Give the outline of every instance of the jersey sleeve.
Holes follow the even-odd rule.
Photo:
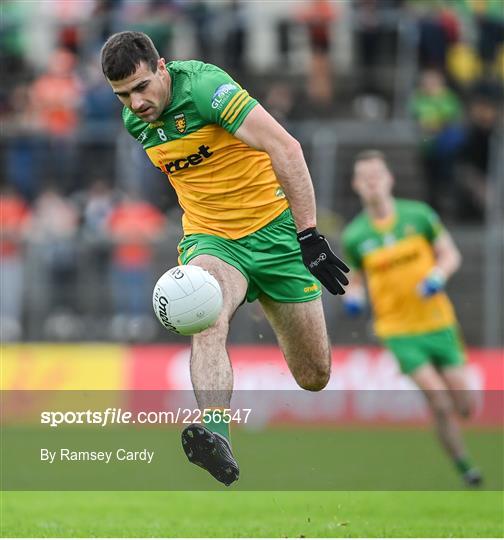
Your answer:
[[[236,132],[248,114],[258,102],[252,97],[224,71],[208,63],[204,68],[194,76],[192,90],[195,104],[203,119],[219,125],[232,134]]]
[[[423,230],[425,236],[430,243],[434,243],[435,241],[443,231],[444,227],[440,219],[438,214],[429,206],[423,203],[420,208],[421,208],[421,214]]]
[[[342,239],[342,244],[344,259],[347,264],[354,270],[362,270],[362,260],[359,253],[357,249],[357,243],[354,238],[350,233],[351,232],[347,230],[343,232]]]

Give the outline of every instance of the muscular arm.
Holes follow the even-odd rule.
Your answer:
[[[349,276],[349,284],[346,291],[348,297],[357,297],[361,298],[365,297],[364,279],[364,275],[362,271],[358,270],[352,269]]]
[[[316,226],[316,208],[314,191],[310,175],[299,142],[293,137],[260,105],[256,105],[250,112],[234,135],[250,146],[258,150],[267,152],[271,159],[274,172],[286,195],[289,202],[298,232]]]
[[[443,231],[435,240],[433,246],[435,258],[435,266],[426,277],[419,285],[419,292],[422,297],[429,298],[441,291],[444,287],[447,281],[459,268],[461,261],[461,256],[451,237],[447,231]]]
[[[461,255],[450,234],[446,231],[443,231],[435,241],[433,246],[436,260],[436,266],[441,272],[446,281],[448,279],[459,269],[461,262]]]

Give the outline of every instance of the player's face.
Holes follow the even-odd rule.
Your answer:
[[[372,159],[359,161],[355,164],[353,182],[353,187],[357,194],[360,196],[364,203],[371,203],[375,201],[380,200],[390,195],[393,183],[393,178],[385,163],[381,159],[376,158]]]
[[[166,69],[164,59],[159,59],[157,68],[154,73],[145,62],[141,62],[136,71],[131,75],[119,81],[109,81],[109,83],[121,102],[143,121],[148,122],[153,122],[160,116],[167,105],[170,97],[170,79]]]

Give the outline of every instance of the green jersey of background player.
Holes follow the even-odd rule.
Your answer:
[[[330,349],[320,295],[320,281],[332,294],[343,294],[348,268],[332,252],[325,238],[317,232],[314,190],[300,145],[238,83],[217,67],[196,61],[164,62],[146,35],[138,32],[122,32],[109,37],[102,50],[102,69],[114,92],[124,105],[123,120],[130,134],[142,144],[153,164],[165,173],[175,189],[183,212],[184,237],[179,246],[180,261],[185,264],[196,264],[208,270],[219,282],[223,295],[223,309],[214,326],[193,337],[190,363],[191,377],[199,407],[203,409],[229,409],[234,376],[226,350],[229,322],[243,300],[259,300],[275,332],[291,372],[301,387],[313,391],[321,390],[328,383],[331,362]],[[183,448],[190,461],[206,469],[218,480],[228,485],[238,479],[239,471],[229,443],[229,426],[224,422],[212,421],[204,425],[191,425],[182,432]]]
[[[460,255],[450,236],[433,210],[423,203],[396,199],[392,196],[393,177],[382,153],[375,151],[366,151],[357,156],[354,168],[353,187],[361,199],[364,209],[347,227],[343,234],[344,250],[352,268],[351,283],[344,304],[349,313],[356,314],[364,307],[364,277],[373,309],[375,333],[394,354],[403,372],[412,378],[425,395],[431,408],[440,440],[468,485],[478,485],[481,481],[481,474],[471,464],[464,446],[455,414],[466,417],[472,412],[473,404],[464,367],[464,351],[459,335],[454,310],[443,289],[447,279],[460,267]]]

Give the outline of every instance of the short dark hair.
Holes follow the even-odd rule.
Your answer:
[[[354,161],[354,167],[358,162],[371,160],[378,159],[384,162],[388,169],[390,169],[385,154],[381,151],[374,149],[368,149],[360,152],[355,156]]]
[[[104,75],[111,81],[117,81],[125,78],[133,74],[139,66],[142,61],[148,64],[151,70],[155,72],[157,68],[157,63],[160,56],[149,36],[141,32],[129,31],[125,31],[111,35],[101,49],[101,62]]]

